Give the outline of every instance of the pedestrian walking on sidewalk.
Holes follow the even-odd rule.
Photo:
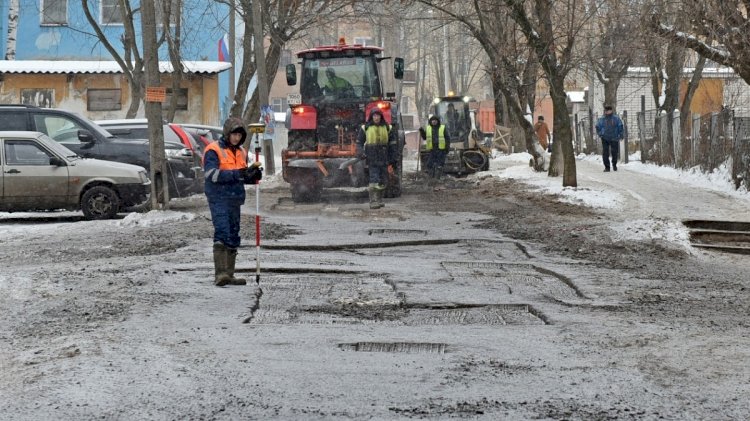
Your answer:
[[[611,105],[605,105],[604,110],[604,115],[597,120],[596,127],[596,131],[602,142],[602,154],[604,166],[604,172],[610,172],[610,167],[617,172],[617,164],[619,153],[619,142],[623,137],[624,130],[622,120],[615,114]],[[611,167],[610,165],[610,156],[611,158]]]
[[[222,137],[206,147],[203,158],[205,181],[205,194],[207,198],[214,228],[213,245],[213,252],[215,271],[214,281],[217,286],[232,285],[246,285],[246,279],[234,277],[237,250],[240,245],[240,209],[245,200],[245,184],[256,184],[262,177],[262,169],[259,162],[254,162],[248,169],[247,162],[247,154],[241,145],[245,142],[247,131],[241,119],[231,116],[224,124]]]
[[[544,120],[544,116],[539,115],[537,123],[534,126],[534,130],[539,140],[540,145],[542,149],[546,151],[551,152],[551,134],[548,126]]]

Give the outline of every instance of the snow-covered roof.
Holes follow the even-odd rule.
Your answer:
[[[80,74],[103,73],[122,73],[122,70],[116,61],[67,61],[45,60],[0,60],[0,73],[32,73],[65,74],[73,73]],[[231,68],[231,63],[211,61],[182,61],[186,73],[203,74],[215,74]],[[160,73],[171,73],[173,69],[172,63],[166,61],[159,61]]]

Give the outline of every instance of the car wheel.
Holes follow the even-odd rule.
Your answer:
[[[110,187],[100,185],[92,187],[83,194],[81,201],[81,208],[86,218],[92,220],[107,219],[111,219],[115,217],[119,210],[120,202],[116,192]]]

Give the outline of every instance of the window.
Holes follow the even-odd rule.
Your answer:
[[[177,101],[176,110],[188,110],[188,88],[179,88],[177,94]],[[170,104],[173,92],[172,88],[167,88],[165,100],[162,104],[162,109],[168,109]]]
[[[41,0],[41,25],[67,25],[67,0]]]
[[[354,44],[360,44],[364,46],[370,45],[374,45],[371,37],[355,37],[354,40]]]
[[[46,88],[25,88],[20,90],[21,103],[27,105],[32,105],[44,108],[53,108],[55,105],[54,101],[55,95],[55,90]]]
[[[1,130],[16,131],[24,131],[28,130],[27,123],[27,118],[25,113],[2,112],[4,113],[0,113],[0,125],[3,129]]]
[[[111,24],[123,24],[123,17],[121,8],[119,0],[101,0],[101,16],[100,20],[102,24],[106,25]]]
[[[34,120],[37,131],[42,132],[46,134],[54,140],[60,143],[68,143],[79,144],[80,142],[78,135],[79,130],[87,130],[75,121],[66,117],[53,115],[41,114],[34,114]]]
[[[9,140],[5,142],[5,147],[6,165],[13,165],[38,166],[46,166],[50,165],[50,159],[52,156],[38,145],[32,142],[20,140]]]
[[[272,107],[274,112],[286,112],[286,108],[288,107],[287,99],[285,98],[273,98],[272,101]]]
[[[122,109],[121,98],[121,89],[87,89],[87,111],[107,111],[120,110]]]

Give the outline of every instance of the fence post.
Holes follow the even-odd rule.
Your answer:
[[[629,153],[628,140],[629,136],[628,119],[628,115],[627,110],[623,110],[624,132],[624,153],[623,162],[627,164],[629,161],[629,156],[628,158]]]
[[[573,115],[573,119],[575,122],[575,126],[576,130],[574,134],[576,138],[576,155],[577,155],[582,152],[581,151],[581,129],[578,125],[578,113],[575,113],[575,115]]]
[[[589,133],[590,145],[586,146],[591,146],[591,150],[587,150],[588,153],[592,152],[596,146],[596,144],[594,140],[594,124],[595,124],[593,120],[593,109],[590,107],[588,111],[589,129]]]
[[[647,161],[646,152],[644,149],[645,127],[645,95],[641,95],[641,111],[640,115],[641,119],[639,122],[639,126],[641,127],[640,137],[639,141],[640,147],[641,162],[644,163]]]
[[[714,112],[715,113],[711,113],[709,137],[710,141],[709,142],[710,151],[709,149],[709,166],[708,171],[710,172],[718,167],[717,158],[718,153],[717,149],[718,137],[718,114]]]

